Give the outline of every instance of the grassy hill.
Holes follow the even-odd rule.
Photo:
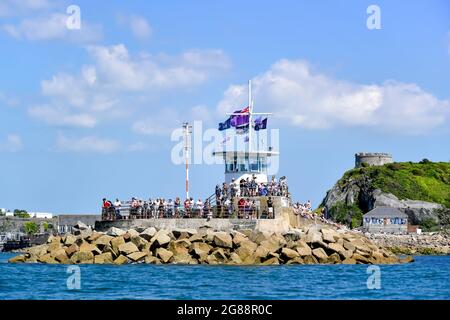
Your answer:
[[[415,215],[418,224],[430,228],[436,225],[438,220],[441,225],[450,225],[450,162],[431,162],[425,159],[418,163],[408,162],[393,163],[382,166],[365,166],[347,171],[337,182],[327,194],[319,208],[327,207],[330,217],[334,220],[355,227],[361,226],[363,214],[370,210],[370,204],[373,199],[373,192],[378,189],[385,193],[391,193],[401,200],[406,199],[431,202],[443,205],[447,208],[433,213],[435,218],[430,216],[426,217],[422,214]]]
[[[345,173],[338,183],[340,184],[344,183],[350,179],[355,180],[365,177],[370,178],[373,187],[381,190],[387,193],[392,193],[400,199],[404,199],[419,200],[438,203],[450,208],[450,163],[446,162],[431,162],[425,159],[418,163],[403,162],[388,164],[383,166],[365,167],[353,169]]]

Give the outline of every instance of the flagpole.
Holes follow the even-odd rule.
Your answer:
[[[249,115],[249,153],[251,152],[252,140],[252,112],[253,107],[251,81],[250,79],[248,82],[248,97]]]

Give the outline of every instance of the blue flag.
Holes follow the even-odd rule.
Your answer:
[[[223,131],[228,129],[231,128],[231,117],[229,117],[225,122],[219,123],[219,127],[218,129],[219,131]]]
[[[260,116],[259,118],[255,119],[255,123],[254,127],[255,131],[257,131],[262,130],[267,128],[267,118],[266,118],[262,120]]]

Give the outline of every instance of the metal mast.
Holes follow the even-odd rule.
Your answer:
[[[189,164],[191,145],[191,139],[192,127],[188,122],[184,122],[186,123],[183,123],[184,146],[185,163],[186,175],[186,199],[189,199]]]

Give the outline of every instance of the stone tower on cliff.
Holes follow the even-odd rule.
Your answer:
[[[362,167],[364,163],[365,164],[369,166],[381,166],[388,163],[393,163],[393,159],[391,154],[385,153],[371,153],[361,152],[355,154],[355,168],[357,168]]]

